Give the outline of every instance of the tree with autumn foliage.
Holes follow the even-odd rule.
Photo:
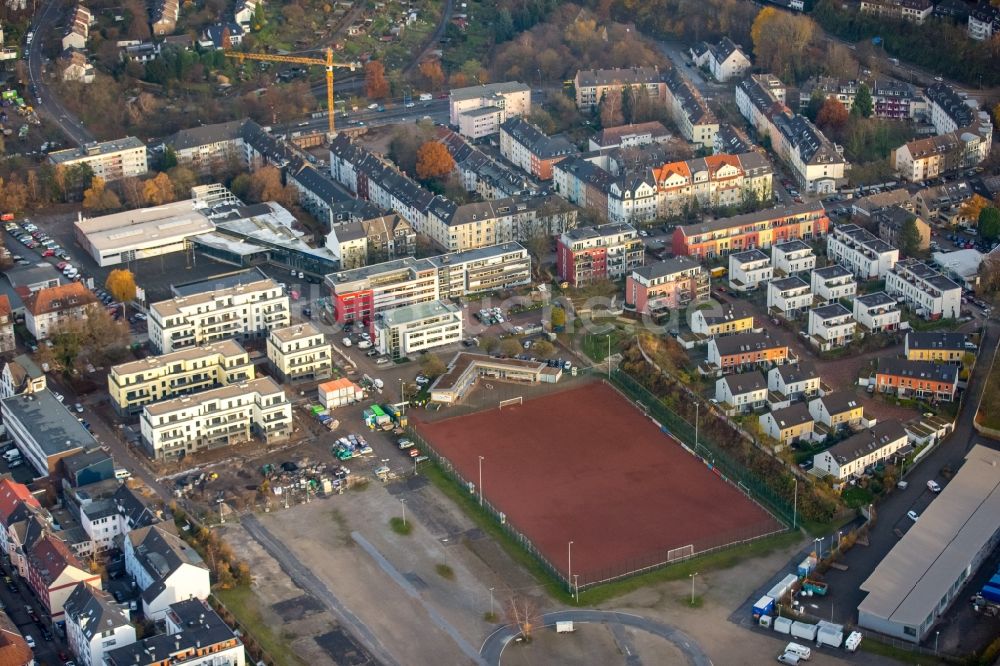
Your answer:
[[[816,30],[816,25],[810,17],[780,11],[772,7],[765,7],[758,14],[751,28],[751,35],[756,63],[766,71],[770,71],[783,78],[789,77],[806,58],[803,57],[806,49],[811,42]]]
[[[439,90],[444,83],[445,79],[440,60],[433,58],[421,62],[419,66],[419,71],[425,85],[428,90]]]
[[[110,272],[106,281],[105,286],[109,293],[119,302],[127,302],[135,299],[137,290],[134,275],[129,269],[115,269]]]
[[[845,106],[838,100],[833,97],[827,97],[823,103],[816,117],[816,125],[823,129],[828,129],[839,130],[843,128],[849,119],[849,113]]]
[[[91,184],[90,188],[84,191],[83,208],[88,210],[97,212],[117,209],[121,207],[121,202],[117,195],[112,191],[107,189],[105,180],[95,175],[91,180]]]
[[[143,195],[149,205],[160,205],[175,201],[175,192],[174,185],[167,173],[161,172],[153,178],[148,180],[143,183]]]
[[[428,141],[421,145],[417,152],[416,173],[418,179],[425,180],[445,177],[455,169],[455,162],[447,148],[442,144],[436,141]]]
[[[383,65],[380,61],[374,60],[367,63],[365,67],[365,86],[366,96],[370,99],[375,100],[384,99],[389,96],[390,88],[385,75],[385,70]]]

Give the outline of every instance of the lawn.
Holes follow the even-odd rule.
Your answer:
[[[287,644],[261,616],[258,607],[260,602],[249,586],[240,586],[227,590],[217,590],[213,593],[236,617],[245,632],[256,640],[276,666],[305,666],[304,662],[297,657]]]
[[[842,492],[842,498],[845,504],[851,508],[856,508],[870,504],[873,499],[873,495],[869,490],[855,486],[850,486]]]
[[[977,423],[988,428],[1000,430],[1000,409],[991,408],[1000,404],[1000,365],[994,364],[985,386],[980,405],[980,408],[975,418]]]
[[[608,335],[611,335],[611,348],[612,354],[622,351],[631,336],[620,329],[615,328],[608,334],[584,334],[581,343],[581,347],[585,354],[596,363],[600,363],[604,361],[608,354]]]

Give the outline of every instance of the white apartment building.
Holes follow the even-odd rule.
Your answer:
[[[136,639],[136,632],[125,607],[117,604],[109,593],[86,584],[78,584],[64,604],[66,637],[70,649],[73,653],[79,666],[104,666],[104,655],[111,650],[134,643]]]
[[[531,86],[515,81],[473,86],[451,90],[449,96],[449,123],[454,126],[461,126],[460,115],[487,107],[495,107],[503,110],[504,118],[529,115],[531,111]]]
[[[121,416],[137,416],[146,404],[209,388],[253,380],[256,374],[245,349],[233,340],[223,340],[215,343],[182,349],[168,354],[154,356],[113,366],[108,375],[108,392],[116,412]]]
[[[462,314],[458,307],[445,301],[436,301],[398,308],[384,313],[383,317],[375,323],[377,346],[381,353],[392,358],[401,358],[417,352],[459,342],[462,338],[463,324]]]
[[[148,328],[150,343],[162,353],[168,353],[188,347],[234,337],[245,339],[262,337],[269,329],[290,325],[290,312],[289,299],[280,285],[261,273],[260,279],[252,278],[248,281],[215,289],[208,288],[204,291],[174,298],[152,304],[149,311]]]
[[[461,135],[471,139],[479,139],[499,132],[501,124],[507,120],[507,113],[505,108],[497,106],[487,106],[460,113],[458,117],[458,130]]]
[[[729,288],[736,291],[745,292],[755,290],[762,284],[768,283],[773,277],[773,271],[771,259],[767,254],[757,248],[743,252],[729,255],[728,284]]]
[[[790,401],[802,398],[810,398],[821,394],[821,379],[815,367],[807,362],[797,364],[786,364],[770,369],[768,373],[768,389],[782,395]]]
[[[146,145],[134,137],[126,137],[122,139],[98,143],[90,143],[81,148],[73,148],[48,153],[48,159],[53,165],[67,167],[83,164],[89,165],[93,171],[94,175],[108,181],[112,181],[134,176],[142,176],[148,172]]]
[[[748,373],[732,374],[716,380],[715,398],[728,415],[747,412],[762,408],[766,405],[768,390],[768,383],[763,373],[759,371],[746,372]]]
[[[867,468],[888,459],[907,445],[908,439],[905,431],[899,421],[890,420],[880,422],[868,430],[860,432],[837,444],[814,457],[814,469],[826,472],[838,480],[842,480],[862,476]]]
[[[899,259],[899,250],[865,230],[853,224],[835,226],[827,238],[827,254],[829,259],[849,270],[860,280],[870,280],[883,279]]]
[[[255,434],[268,443],[287,438],[292,433],[292,408],[282,388],[269,377],[263,377],[241,384],[235,384],[145,406],[140,421],[140,429],[147,454],[156,459],[177,458],[189,453],[250,440]]]
[[[272,366],[283,382],[324,379],[332,375],[332,347],[323,334],[311,323],[307,322],[277,329],[272,329],[267,341],[267,356]]]
[[[719,122],[696,87],[680,72],[679,68],[674,68],[664,76],[665,86],[666,107],[679,130],[686,140],[707,149],[711,149],[719,129]]]
[[[691,49],[692,58],[695,64],[700,67],[708,67],[713,77],[719,82],[725,82],[731,79],[741,77],[750,70],[751,63],[740,47],[727,37],[723,37],[717,44],[711,44],[704,42]]]
[[[811,246],[800,240],[791,240],[772,246],[772,262],[775,273],[782,276],[789,276],[812,271],[816,264],[816,257]]]
[[[143,615],[149,620],[160,620],[165,617],[171,604],[184,600],[195,599],[205,599],[211,594],[209,569],[197,552],[177,535],[172,523],[160,523],[133,530],[124,538],[123,551],[126,572],[132,577],[141,593]]]
[[[853,299],[857,290],[857,285],[853,273],[839,264],[832,264],[822,268],[813,270],[811,274],[811,287],[814,297],[822,304],[838,301],[845,298]]]
[[[850,310],[839,303],[835,303],[810,310],[808,324],[808,333],[811,343],[816,346],[822,351],[827,351],[845,346],[852,341],[856,328],[856,323]]]
[[[776,313],[788,318],[794,318],[802,311],[811,306],[813,297],[809,285],[799,277],[794,276],[786,278],[771,280],[768,284],[767,307]]]
[[[897,301],[884,292],[878,292],[858,297],[853,302],[853,314],[854,318],[864,331],[870,333],[890,332],[899,329],[901,321],[901,313]]]
[[[885,275],[885,291],[888,295],[896,298],[914,310],[918,316],[928,319],[950,318],[957,319],[961,311],[961,287],[950,279],[923,263],[914,259],[906,259],[895,264],[894,268]]]

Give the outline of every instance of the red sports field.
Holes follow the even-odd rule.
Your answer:
[[[484,499],[506,515],[509,522],[533,542],[544,558],[565,576],[568,569],[568,543],[572,541],[572,573],[578,575],[581,586],[665,562],[669,550],[692,545],[695,552],[782,529],[776,520],[662,432],[652,421],[605,383],[595,383],[577,389],[556,393],[518,405],[417,425],[418,432],[470,482],[478,482],[479,456],[485,457],[482,464]]]

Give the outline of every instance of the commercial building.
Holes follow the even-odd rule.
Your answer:
[[[704,149],[711,149],[714,144],[715,136],[719,128],[719,122],[696,87],[685,77],[678,68],[672,68],[664,77],[665,87],[666,107],[676,125],[686,140]]]
[[[643,315],[661,316],[675,310],[707,300],[709,296],[709,274],[702,265],[687,257],[682,256],[671,259],[635,268],[626,280],[625,297],[626,306]]]
[[[914,259],[907,259],[897,263],[885,276],[885,292],[897,298],[915,311],[918,316],[933,320],[944,318],[956,319],[960,316],[961,306],[961,287],[950,279],[923,263]]]
[[[970,352],[967,335],[958,332],[938,331],[926,332],[908,331],[905,338],[904,349],[906,359],[913,361],[928,361],[953,364],[961,364],[965,355]]]
[[[827,305],[809,310],[808,328],[809,342],[823,351],[827,351],[849,345],[853,340],[857,325],[850,310],[838,303]]]
[[[185,250],[188,246],[188,238],[215,230],[215,225],[196,205],[195,200],[185,200],[152,207],[126,211],[94,218],[79,218],[74,227],[76,240],[93,258],[99,266],[106,267]]]
[[[177,535],[176,529],[171,522],[157,524],[132,530],[125,538],[122,547],[126,572],[130,575],[141,592],[142,610],[145,618],[156,621],[164,619],[171,605],[182,600],[204,600],[211,594],[209,569],[195,550]]]
[[[540,180],[552,180],[552,167],[561,160],[578,152],[573,144],[564,138],[547,136],[536,126],[521,117],[515,117],[507,120],[500,125],[500,152],[502,156],[518,167]]]
[[[60,460],[81,451],[97,448],[98,444],[91,433],[76,418],[48,389],[36,392],[19,394],[2,400],[2,412],[7,430],[17,447],[39,476],[44,477],[55,473]]]
[[[525,116],[531,114],[531,87],[518,81],[496,83],[453,89],[449,92],[449,124],[462,127],[462,115],[484,109],[501,111],[503,115],[501,122],[510,117]]]
[[[77,585],[64,604],[66,637],[68,644],[80,666],[104,666],[104,655],[114,649],[134,643],[136,639],[136,632],[125,607],[117,604],[109,593],[89,585]]]
[[[306,322],[282,328],[272,329],[267,340],[267,355],[272,367],[281,381],[287,383],[296,381],[325,379],[331,375],[333,367],[332,354],[332,347],[323,334],[312,323]]]
[[[145,406],[140,421],[140,429],[147,454],[156,459],[177,458],[200,450],[216,448],[250,440],[254,434],[269,444],[286,438],[292,433],[292,408],[282,388],[270,378],[263,377],[240,384],[233,384],[187,396],[167,400]]]
[[[561,378],[562,369],[550,367],[544,362],[506,358],[502,359],[482,354],[459,352],[451,361],[446,372],[438,377],[430,387],[431,401],[440,403],[456,404],[462,400],[480,376],[492,381],[501,381],[526,384],[555,383]]]
[[[692,61],[699,67],[707,67],[715,80],[719,82],[724,82],[741,77],[750,70],[751,62],[742,49],[727,37],[723,37],[719,42],[715,43],[702,42],[698,45],[691,48]]]
[[[995,549],[1000,539],[1000,453],[981,445],[972,447],[957,473],[860,587],[867,595],[858,607],[858,622],[861,627],[916,644],[931,636],[933,628],[956,599],[965,597],[964,584]]]
[[[796,275],[786,278],[772,280],[768,283],[767,300],[767,306],[772,314],[777,314],[787,318],[794,318],[813,304],[813,298],[809,284]]]
[[[876,292],[855,298],[853,305],[853,315],[861,330],[866,333],[876,333],[891,332],[899,329],[901,321],[901,314],[897,301],[884,292]]]
[[[112,181],[134,176],[142,176],[148,172],[146,146],[136,137],[127,137],[122,139],[98,143],[90,143],[81,148],[73,148],[48,153],[49,162],[56,166],[69,167],[86,163],[93,171],[94,175],[107,181]]]
[[[626,87],[644,87],[650,100],[665,101],[665,90],[664,75],[655,67],[636,67],[624,69],[579,70],[574,78],[574,88],[576,95],[576,105],[581,111],[592,111],[608,93],[618,94]]]
[[[741,292],[746,292],[755,290],[763,284],[767,284],[773,278],[773,270],[770,257],[758,248],[729,255],[728,284],[729,288]]]
[[[825,304],[841,300],[854,298],[857,290],[857,285],[853,273],[839,264],[832,264],[825,267],[813,270],[810,276],[811,288],[815,300],[820,304]]]
[[[886,461],[908,445],[908,438],[905,430],[899,422],[894,420],[886,420],[878,423],[869,429],[857,433],[821,453],[814,456],[814,468],[831,475],[839,481],[860,477],[872,466]]]
[[[707,367],[709,374],[725,374],[754,369],[759,366],[768,367],[785,363],[789,358],[789,348],[783,343],[764,333],[756,333],[752,332],[713,338],[708,342]]]
[[[29,333],[38,341],[45,340],[60,327],[70,322],[85,319],[92,306],[96,308],[97,298],[82,282],[71,282],[64,285],[39,289],[23,297],[25,309],[25,325]]]
[[[215,343],[181,349],[164,355],[154,356],[113,366],[108,375],[108,391],[112,404],[119,415],[125,417],[137,416],[145,405],[178,396],[216,387],[245,382],[254,379],[255,372],[246,350],[233,340],[223,340]]]
[[[417,352],[459,342],[463,334],[463,317],[458,307],[450,303],[438,301],[405,306],[387,311],[375,323],[377,346],[381,353],[395,359],[402,358]]]
[[[171,299],[154,303],[150,306],[148,324],[149,338],[154,348],[163,353],[233,337],[245,340],[262,338],[270,328],[287,326],[290,322],[289,298],[279,284],[255,269],[250,271],[190,285],[185,288],[184,293]]]
[[[866,230],[853,224],[837,225],[827,238],[827,254],[829,259],[849,270],[860,280],[868,280],[885,279],[888,273],[899,260],[899,251]]]
[[[245,650],[239,633],[229,627],[213,609],[203,600],[196,598],[170,604],[163,615],[165,633],[148,637],[129,645],[110,650],[106,656],[106,666],[162,666],[165,662],[175,666],[246,666]]]
[[[761,429],[765,434],[778,442],[780,446],[788,446],[801,441],[809,441],[813,439],[815,423],[807,405],[803,403],[795,403],[788,406],[760,415],[758,419]]]
[[[331,306],[337,323],[358,322],[370,327],[376,314],[410,305],[483,293],[507,290],[530,284],[531,280],[530,256],[525,248],[515,242],[506,244],[420,259],[410,257],[327,275],[325,282],[331,293]]]
[[[938,363],[927,361],[914,361],[892,358],[881,358],[875,374],[875,390],[881,393],[890,393],[902,398],[913,397],[935,401],[953,401],[957,393],[959,374],[959,368],[955,365]]]
[[[744,413],[763,408],[766,404],[768,391],[767,380],[761,371],[753,371],[748,373],[731,374],[716,380],[715,397],[723,411],[730,416],[739,413]]]
[[[672,248],[675,255],[689,255],[701,258],[712,258],[756,248],[769,248],[774,244],[790,240],[810,240],[822,238],[827,234],[829,219],[821,204],[805,203],[778,209],[771,209],[725,218],[721,218],[688,225],[679,225],[674,229]]]
[[[772,264],[776,275],[780,277],[789,276],[812,271],[816,264],[816,257],[811,246],[800,240],[795,239],[772,245]]]
[[[560,279],[578,287],[602,280],[613,280],[622,279],[644,263],[645,248],[634,227],[620,222],[598,226],[574,229],[561,235],[557,244],[557,271]]]

